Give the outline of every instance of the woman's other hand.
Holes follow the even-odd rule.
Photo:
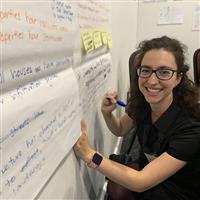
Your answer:
[[[112,113],[112,112],[116,107],[116,102],[117,96],[118,98],[117,92],[113,91],[114,92],[108,92],[104,95],[101,106],[101,110],[103,115],[108,115]]]
[[[89,143],[88,136],[87,126],[84,120],[81,120],[81,135],[80,137],[73,147],[74,151],[76,155],[77,156],[85,162],[88,163],[90,163],[95,152],[94,148],[93,150]]]

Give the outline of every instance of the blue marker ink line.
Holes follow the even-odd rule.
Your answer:
[[[121,100],[117,99],[116,102],[116,104],[120,105],[118,106],[126,107],[126,104]],[[109,100],[110,100],[114,97],[105,97]]]

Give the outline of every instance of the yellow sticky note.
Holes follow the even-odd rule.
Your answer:
[[[95,49],[101,47],[102,46],[101,33],[100,31],[95,31],[93,34],[93,40]]]
[[[112,48],[112,33],[107,33],[107,35],[108,47],[109,49]]]
[[[92,30],[88,29],[84,30],[81,32],[82,41],[83,41],[84,48],[87,54],[88,53],[90,52],[95,49],[94,48],[92,33]]]
[[[101,32],[102,41],[105,46],[107,43],[107,32],[103,31],[104,32]]]

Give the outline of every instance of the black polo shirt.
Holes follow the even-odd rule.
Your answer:
[[[146,199],[155,199],[159,198],[173,200],[200,200],[200,122],[198,122],[193,118],[189,114],[186,110],[180,108],[177,104],[173,102],[167,110],[154,124],[152,124],[151,117],[151,112],[150,107],[147,106],[142,112],[140,116],[137,121],[137,126],[136,133],[138,137],[142,150],[144,158],[141,164],[143,167],[155,157],[157,157],[164,152],[166,152],[173,157],[180,160],[187,161],[187,164],[175,174],[157,186],[143,193],[150,197]]]

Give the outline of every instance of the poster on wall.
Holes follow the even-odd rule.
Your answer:
[[[196,5],[193,16],[193,20],[192,29],[194,31],[200,31],[200,3],[197,5]]]
[[[38,193],[76,141],[80,134],[80,129],[79,125],[80,121],[79,101],[78,86],[76,78],[72,69],[69,69],[47,77],[29,83],[25,85],[10,91],[1,96],[1,132],[0,141],[1,163],[0,167],[1,181],[0,195],[1,199],[21,199],[22,197],[26,199],[33,199]]]
[[[79,85],[80,101],[80,106],[83,112],[83,116],[87,114],[88,110],[90,110],[90,112],[95,112],[96,107],[93,107],[97,105],[99,100],[106,91],[107,91],[109,83],[111,71],[111,58],[110,53],[107,53],[107,54],[100,56],[97,58],[91,60],[83,65],[79,66],[76,70],[76,74],[78,81]]]
[[[95,1],[88,0],[84,1],[78,1],[76,6],[76,10],[77,16],[76,14],[77,19],[77,23],[80,29],[87,28],[91,28],[102,27],[106,28],[110,27],[111,21],[111,3],[108,1]]]
[[[1,87],[3,91],[19,86],[33,80],[58,72],[71,66],[73,61],[72,60],[75,37],[74,30],[74,18],[64,18],[63,14],[58,15],[58,9],[57,0],[47,2],[39,2],[39,4],[32,1],[22,2],[3,2],[1,12],[1,22],[0,20],[1,28],[0,39],[2,51],[1,52]],[[59,4],[60,7],[65,6]],[[70,12],[73,12],[72,8]]]
[[[75,74],[72,69],[74,44],[75,39],[74,28],[74,20],[73,9],[70,3],[60,3],[60,1],[53,0],[36,2],[32,1],[7,1],[1,2],[0,20],[1,28],[0,36],[1,52],[0,87],[1,85],[0,104],[0,125],[1,129],[0,136],[0,178],[1,182],[0,189],[0,199],[33,199],[46,183],[78,138],[80,134],[79,88]]]
[[[183,24],[184,18],[184,14],[182,9],[178,7],[170,6],[165,6],[161,7],[159,11],[158,20],[157,24],[159,25],[163,25],[178,24]]]

